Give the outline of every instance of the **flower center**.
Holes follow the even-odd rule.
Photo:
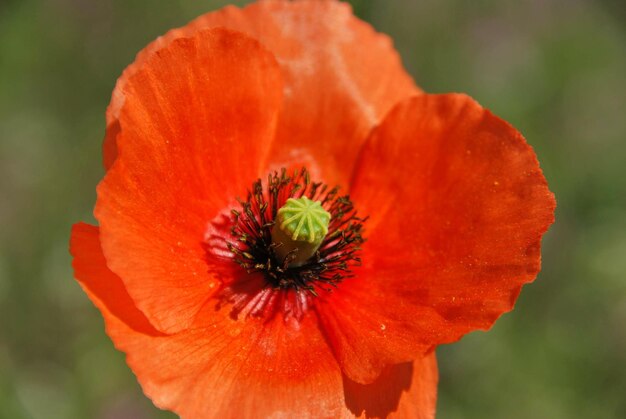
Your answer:
[[[233,260],[248,272],[262,272],[268,287],[275,289],[304,291],[314,296],[321,290],[329,291],[344,279],[352,276],[351,268],[360,264],[360,246],[364,240],[361,235],[365,218],[359,218],[348,195],[339,195],[339,187],[329,188],[323,183],[311,182],[307,170],[302,169],[289,176],[284,168],[279,172],[269,174],[265,188],[260,179],[253,183],[246,200],[240,200],[241,208],[231,210],[232,216],[231,239],[227,244]]]
[[[288,260],[288,267],[296,267],[305,264],[317,251],[328,232],[328,227],[330,219],[330,213],[323,209],[320,202],[310,200],[305,195],[300,198],[289,198],[285,204],[278,211],[276,220],[272,230],[272,241],[275,246],[274,251],[279,260]]]

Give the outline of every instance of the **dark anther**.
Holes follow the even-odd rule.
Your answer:
[[[342,281],[352,276],[351,267],[360,265],[360,245],[364,240],[362,236],[364,218],[359,218],[348,195],[339,196],[339,187],[329,188],[323,183],[311,182],[308,171],[303,168],[289,177],[285,169],[272,173],[268,176],[266,189],[260,179],[253,183],[246,200],[240,200],[241,210],[231,209],[232,225],[231,231],[232,239],[228,244],[228,248],[233,255],[233,260],[248,272],[259,272],[263,273],[268,285],[278,289],[304,290],[314,296],[318,295],[319,289],[329,291]],[[295,252],[291,251],[280,261],[274,249],[281,245],[272,242],[272,231],[278,211],[289,198],[302,198],[303,196],[321,203],[322,207],[331,214],[328,232],[317,252],[303,265],[290,268],[290,263],[295,257]]]

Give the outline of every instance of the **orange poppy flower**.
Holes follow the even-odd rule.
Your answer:
[[[540,238],[552,222],[555,202],[531,148],[515,129],[463,94],[426,95],[408,78],[389,40],[352,15],[348,5],[333,1],[289,1],[267,0],[240,9],[232,7],[204,15],[184,27],[167,33],[144,49],[118,80],[107,114],[104,160],[107,172],[99,186],[95,214],[100,227],[80,223],[73,227],[71,243],[76,278],[105,318],[107,332],[155,404],[185,417],[434,417],[437,377],[434,346],[454,341],[472,330],[489,328],[501,313],[511,310],[522,285],[534,280],[540,268]],[[339,185],[349,198],[326,186]]]

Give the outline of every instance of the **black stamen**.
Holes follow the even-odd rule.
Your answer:
[[[289,177],[285,169],[268,175],[266,190],[260,179],[253,183],[245,201],[240,200],[241,209],[231,209],[232,220],[231,239],[226,246],[233,256],[233,260],[249,273],[256,272],[263,273],[268,287],[283,290],[304,291],[313,296],[318,296],[319,289],[330,291],[345,279],[351,277],[351,267],[360,265],[359,246],[364,241],[362,237],[364,218],[359,218],[348,195],[338,196],[339,188],[335,187],[329,190],[326,184],[311,182],[308,171],[303,168]],[[272,242],[271,231],[279,209],[283,206],[288,198],[300,198],[303,196],[319,202],[331,215],[328,233],[316,254],[301,266],[289,267],[291,261],[296,257],[292,251],[282,260],[278,260],[274,250],[277,245]]]

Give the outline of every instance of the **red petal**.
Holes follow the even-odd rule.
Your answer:
[[[312,316],[307,316],[299,325],[283,323],[280,318],[265,324],[258,320],[232,320],[227,308],[217,311],[211,306],[207,305],[192,328],[174,335],[162,335],[153,329],[139,310],[135,308],[119,277],[108,269],[99,246],[98,228],[80,223],[73,228],[71,247],[74,258],[75,275],[105,318],[108,332],[117,348],[127,353],[127,361],[137,376],[145,392],[160,407],[173,410],[184,417],[267,417],[275,413],[294,413],[310,412],[313,417],[337,416],[343,405],[341,373]]]
[[[137,309],[121,281],[108,268],[100,244],[98,227],[79,222],[73,226],[71,235],[70,250],[73,257],[73,265],[75,276],[89,297],[100,310],[104,317],[124,322],[128,328],[147,335],[160,335],[149,322],[143,313]]]
[[[186,418],[215,417],[269,417],[273,414],[291,415],[309,413],[311,417],[336,417],[342,406],[341,374],[334,358],[319,331],[314,316],[307,316],[298,324],[284,324],[280,315],[265,323],[259,320],[232,320],[226,307],[217,312],[212,306],[203,310],[200,324],[176,335],[160,338],[137,334],[128,334],[128,329],[122,325],[113,326],[111,335],[121,349],[127,352],[129,364],[138,377],[146,394],[160,407],[170,409]]]
[[[367,384],[375,381],[387,366],[407,362],[420,357],[434,347],[433,342],[440,338],[437,334],[446,328],[446,322],[432,308],[413,305],[411,299],[406,296],[383,291],[375,282],[378,277],[373,278],[367,271],[359,270],[356,277],[343,282],[330,294],[320,296],[316,306],[327,337],[331,344],[344,373],[354,381]],[[363,257],[374,257],[374,255],[363,255]]]
[[[334,1],[309,1],[292,2],[284,1],[266,1],[252,4],[242,9],[231,7],[199,17],[185,27],[170,32],[150,45],[138,55],[136,63],[128,67],[118,82],[107,115],[107,123],[111,128],[107,136],[106,154],[114,154],[114,122],[124,97],[122,91],[127,80],[146,57],[177,37],[188,35],[207,27],[223,26],[243,32],[257,39],[272,51],[280,63],[285,83],[285,102],[272,151],[270,165],[308,164],[314,175],[323,176],[325,181],[332,184],[347,184],[358,152],[370,129],[399,101],[419,91],[402,67],[399,57],[387,36],[376,33],[371,26],[354,17],[348,4]],[[323,170],[318,174],[315,169],[315,163]]]
[[[540,239],[553,221],[555,202],[540,169],[534,152],[517,131],[465,95],[423,95],[403,102],[392,111],[366,144],[352,183],[351,194],[362,214],[371,214],[363,255],[364,265],[357,273],[358,277],[345,282],[327,298],[321,312],[335,351],[345,372],[356,381],[370,382],[384,365],[409,360],[429,346],[456,340],[469,331],[489,328],[502,313],[511,310],[522,285],[534,280],[540,268]]]
[[[346,404],[352,414],[362,418],[384,418],[431,419],[435,418],[438,375],[435,353],[431,352],[430,354],[411,363],[399,364],[386,368],[374,383],[365,385],[357,383],[344,376],[344,385]]]
[[[198,33],[192,38],[178,39],[144,61],[124,87],[125,103],[119,114],[120,131],[117,143],[120,155],[99,186],[96,215],[101,225],[101,239],[108,266],[122,278],[133,300],[159,331],[174,332],[189,326],[198,310],[217,288],[219,278],[209,272],[202,245],[208,222],[235,197],[243,195],[251,180],[256,178],[273,134],[282,91],[278,66],[273,57],[255,41],[241,34],[223,29],[214,29]]]
[[[75,275],[89,297],[100,310],[105,320],[107,331],[117,348],[127,353],[127,361],[135,373],[144,390],[157,406],[175,411],[183,417],[269,417],[273,415],[308,417],[363,417],[384,416],[393,411],[391,417],[427,419],[434,417],[437,377],[436,363],[434,353],[411,364],[389,367],[374,384],[363,386],[343,378],[334,358],[320,332],[314,316],[305,316],[301,323],[284,323],[280,316],[265,324],[257,319],[233,320],[227,307],[216,311],[212,305],[205,306],[193,327],[176,335],[165,335],[155,330],[140,311],[135,307],[120,278],[108,269],[100,247],[98,227],[78,223],[72,230],[71,249],[74,259]]]

